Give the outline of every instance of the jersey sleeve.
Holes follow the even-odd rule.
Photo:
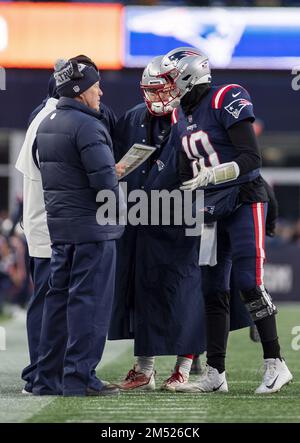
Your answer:
[[[217,90],[213,98],[213,102],[212,104],[213,108],[219,110],[219,119],[221,124],[227,129],[238,122],[245,120],[250,120],[252,123],[255,119],[251,98],[248,92],[242,87],[239,85],[233,84],[224,86]]]

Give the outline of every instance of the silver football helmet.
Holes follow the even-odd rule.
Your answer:
[[[164,57],[165,56],[158,56],[151,60],[144,70],[140,84],[144,99],[148,109],[151,114],[159,116],[165,115],[171,113],[173,110],[179,103],[177,99],[179,92],[173,80],[167,76],[162,75],[161,68],[161,63]],[[177,103],[175,107],[174,99]]]
[[[195,48],[189,47],[179,47],[169,52],[162,58],[160,70],[162,77],[172,79],[176,86],[176,88],[179,93],[177,98],[180,101],[183,96],[192,89],[195,85],[209,83],[211,82],[211,74],[209,64],[208,57]]]

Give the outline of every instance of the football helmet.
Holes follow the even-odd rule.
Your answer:
[[[195,85],[209,83],[211,82],[211,73],[209,65],[208,57],[195,48],[189,47],[180,47],[171,51],[164,56],[161,61],[160,71],[162,77],[173,81],[176,86],[177,98],[180,101],[183,96],[192,89]]]
[[[149,64],[144,68],[140,85],[144,98],[145,102],[150,113],[157,116],[165,115],[171,113],[175,107],[179,105],[178,97],[180,92],[177,88],[173,80],[167,76],[162,75],[161,70],[161,62],[164,56],[158,56],[151,60]]]

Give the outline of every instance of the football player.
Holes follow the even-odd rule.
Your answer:
[[[206,347],[205,333],[204,304],[201,288],[201,271],[198,263],[199,255],[199,237],[185,237],[185,226],[128,226],[118,244],[116,291],[109,334],[109,339],[119,339],[134,338],[134,353],[136,357],[134,368],[130,370],[119,386],[124,390],[142,389],[149,390],[155,389],[154,366],[156,355],[178,355],[174,370],[169,378],[163,383],[162,388],[168,390],[175,390],[177,386],[187,383],[192,361],[192,354],[203,353]],[[177,135],[171,127],[172,102],[177,99],[173,81],[160,77],[160,63],[163,57],[157,57],[147,65],[142,75],[141,86],[145,102],[128,111],[119,121],[116,127],[114,146],[116,161],[120,160],[134,142],[151,145],[157,148],[147,162],[125,177],[129,192],[136,189],[143,189],[147,192],[165,189],[171,191],[180,187],[179,169],[182,158]],[[235,309],[239,316],[232,315],[230,326],[232,330],[250,325],[248,313],[238,298],[239,305]],[[241,315],[240,308],[246,312]],[[236,298],[231,301],[235,304]]]
[[[205,348],[204,302],[198,288],[201,284],[201,273],[198,263],[199,237],[185,237],[185,230],[183,226],[135,226],[127,225],[122,239],[118,243],[118,252],[116,278],[116,291],[108,338],[113,340],[134,338],[134,352],[136,359],[134,366],[119,385],[124,390],[140,389],[145,390],[155,390],[155,355],[178,355],[174,371],[163,384],[163,389],[174,390],[174,386],[188,381],[193,353],[203,353]],[[173,108],[169,106],[169,81],[156,78],[162,57],[156,57],[147,66],[142,74],[141,87],[146,102],[132,108],[118,121],[115,131],[114,150],[116,161],[119,161],[134,143],[140,143],[155,146],[156,150],[147,161],[125,178],[129,192],[138,189],[144,189],[148,194],[153,190],[168,189],[179,189],[180,183],[178,172],[179,164],[179,151],[171,132],[171,113]]]
[[[265,254],[264,241],[268,196],[260,174],[261,156],[252,124],[255,118],[251,99],[246,89],[237,84],[215,86],[211,84],[211,75],[208,58],[196,49],[190,48],[178,48],[166,54],[161,63],[162,78],[173,81],[173,105],[180,101],[180,106],[173,111],[173,117],[181,144],[192,173],[192,179],[186,180],[187,174],[186,161],[182,173],[184,180],[181,190],[203,189],[205,193],[206,218],[217,220],[217,265],[208,269],[204,289],[206,308],[207,332],[207,364],[205,372],[196,383],[179,386],[178,390],[186,392],[208,392],[215,391],[228,392],[228,387],[225,374],[225,358],[229,326],[229,281],[232,266],[241,296],[258,330],[264,354],[264,373],[262,382],[254,393],[265,394],[276,392],[293,379],[280,352],[275,316],[277,310],[263,282]]]

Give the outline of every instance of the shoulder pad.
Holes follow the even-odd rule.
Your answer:
[[[230,90],[234,88],[235,89],[239,89],[244,91],[245,92],[246,92],[244,88],[241,86],[237,84],[228,84],[217,89],[214,94],[212,100],[212,108],[215,109],[221,109],[226,93]]]

